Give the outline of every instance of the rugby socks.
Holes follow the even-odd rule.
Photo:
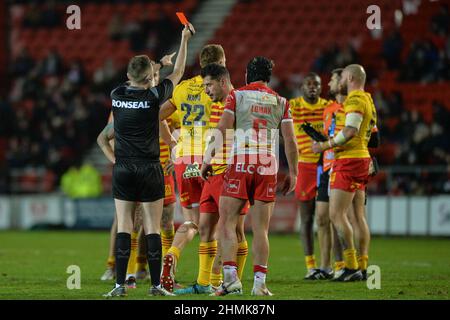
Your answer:
[[[213,263],[217,253],[217,241],[216,240],[209,242],[200,242],[198,254],[199,258],[199,271],[197,281],[198,284],[202,286],[206,286],[210,284],[210,281]]]
[[[305,256],[305,262],[307,270],[316,269],[317,269],[317,265],[316,263],[315,256],[313,255],[308,255],[310,256]]]
[[[334,266],[334,271],[337,272],[345,268],[345,262],[343,261],[335,261]]]
[[[223,263],[224,283],[230,283],[234,282],[238,279],[237,276],[237,264],[233,261],[227,261]]]
[[[161,262],[161,253],[162,249],[161,240],[161,236],[158,234],[147,234],[145,238],[147,246],[147,257],[152,286],[157,286],[160,284]]]
[[[161,231],[162,251],[162,255],[165,256],[170,248],[172,244],[174,237],[175,231],[174,233],[174,228],[173,225],[171,230],[166,230],[162,229]]]
[[[237,261],[238,278],[242,280],[243,273],[245,266],[246,261],[248,254],[248,245],[247,241],[243,241],[239,243],[238,242]]]
[[[254,265],[253,270],[254,268],[254,287],[260,286],[265,286],[265,283],[267,271],[267,266],[261,265]]]
[[[109,256],[107,260],[107,261],[106,265],[108,269],[114,269],[115,265],[115,256]]]
[[[219,287],[221,285],[223,278],[222,274],[222,270],[220,268],[218,273],[213,272],[215,271],[214,270],[211,272],[210,281],[211,285],[215,287]]]
[[[138,232],[133,231],[131,234],[131,248],[130,255],[128,263],[127,272],[127,278],[132,277],[136,277],[136,264],[138,245]]]
[[[124,285],[126,276],[126,271],[130,255],[131,243],[131,236],[129,233],[125,233],[121,232],[122,233],[117,233],[116,238],[116,258],[115,256],[116,264],[116,281],[117,285]]]
[[[363,256],[358,256],[358,261],[359,269],[363,271],[366,270],[367,270],[368,264],[368,255],[361,255]]]
[[[169,250],[167,251],[166,255],[169,254],[173,255],[176,259],[177,260],[179,259],[181,252],[177,247],[171,246]]]
[[[356,256],[356,249],[345,249],[343,253],[344,256],[345,268],[354,270],[358,269],[358,264]]]

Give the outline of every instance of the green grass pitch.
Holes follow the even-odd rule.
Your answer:
[[[450,239],[410,238],[374,238],[371,247],[370,264],[378,265],[381,269],[381,289],[369,290],[364,282],[354,283],[332,283],[328,281],[302,281],[305,271],[302,252],[297,235],[270,235],[271,255],[269,263],[268,287],[275,295],[271,299],[445,299],[449,299],[450,269]],[[45,231],[23,232],[7,231],[0,233],[0,299],[103,299],[101,295],[112,289],[112,283],[101,282],[99,279],[104,270],[107,252],[108,232],[53,232]],[[147,296],[148,283],[138,283],[138,289],[130,290],[128,299],[254,299],[249,295],[253,281],[251,257],[250,252],[244,274],[244,295],[219,298],[205,296],[153,297]],[[190,284],[196,280],[198,262],[197,253],[197,238],[183,252],[178,267],[177,280],[183,284]],[[81,270],[81,289],[68,290],[66,286],[67,278],[71,275],[65,272],[69,265],[78,265]]]

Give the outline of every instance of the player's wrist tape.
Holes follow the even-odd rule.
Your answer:
[[[342,145],[345,144],[346,140],[346,138],[344,134],[343,135],[343,130],[341,130],[333,139],[334,144],[340,146],[338,145]]]
[[[348,113],[346,116],[345,122],[345,126],[349,126],[357,129],[358,131],[360,127],[363,120],[363,116],[361,114],[357,113]]]

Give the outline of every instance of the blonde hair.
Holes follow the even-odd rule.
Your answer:
[[[215,44],[210,44],[205,46],[204,46],[199,55],[200,67],[203,68],[207,65],[213,63],[218,63],[225,57],[225,53],[223,48],[221,45]]]

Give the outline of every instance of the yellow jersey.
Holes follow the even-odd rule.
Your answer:
[[[205,142],[204,135],[209,127],[212,100],[205,92],[201,75],[183,81],[175,87],[172,98],[169,100],[178,110],[180,121],[180,135],[177,146],[177,152],[176,157],[191,156],[203,156],[203,152],[205,148]]]
[[[160,162],[162,166],[164,166],[168,160],[170,155],[170,152],[169,147],[160,137],[159,141],[160,147]],[[178,116],[178,112],[176,111],[168,118],[166,120],[169,126],[171,126],[176,129],[180,127],[179,117]]]
[[[354,158],[369,158],[370,156],[368,148],[368,143],[373,129],[376,125],[377,119],[376,109],[370,94],[361,90],[355,90],[348,95],[344,102],[344,111],[346,115],[350,113],[359,113],[364,117],[359,130],[353,138],[335,150],[335,159]]]
[[[317,104],[310,104],[301,97],[292,99],[289,101],[291,113],[293,119],[299,155],[298,160],[299,162],[312,163],[318,163],[321,154],[314,154],[312,151],[312,140],[304,131],[301,126],[303,123],[308,122],[319,132],[323,132],[324,125],[323,118],[325,107],[331,102],[325,99],[319,98]]]

